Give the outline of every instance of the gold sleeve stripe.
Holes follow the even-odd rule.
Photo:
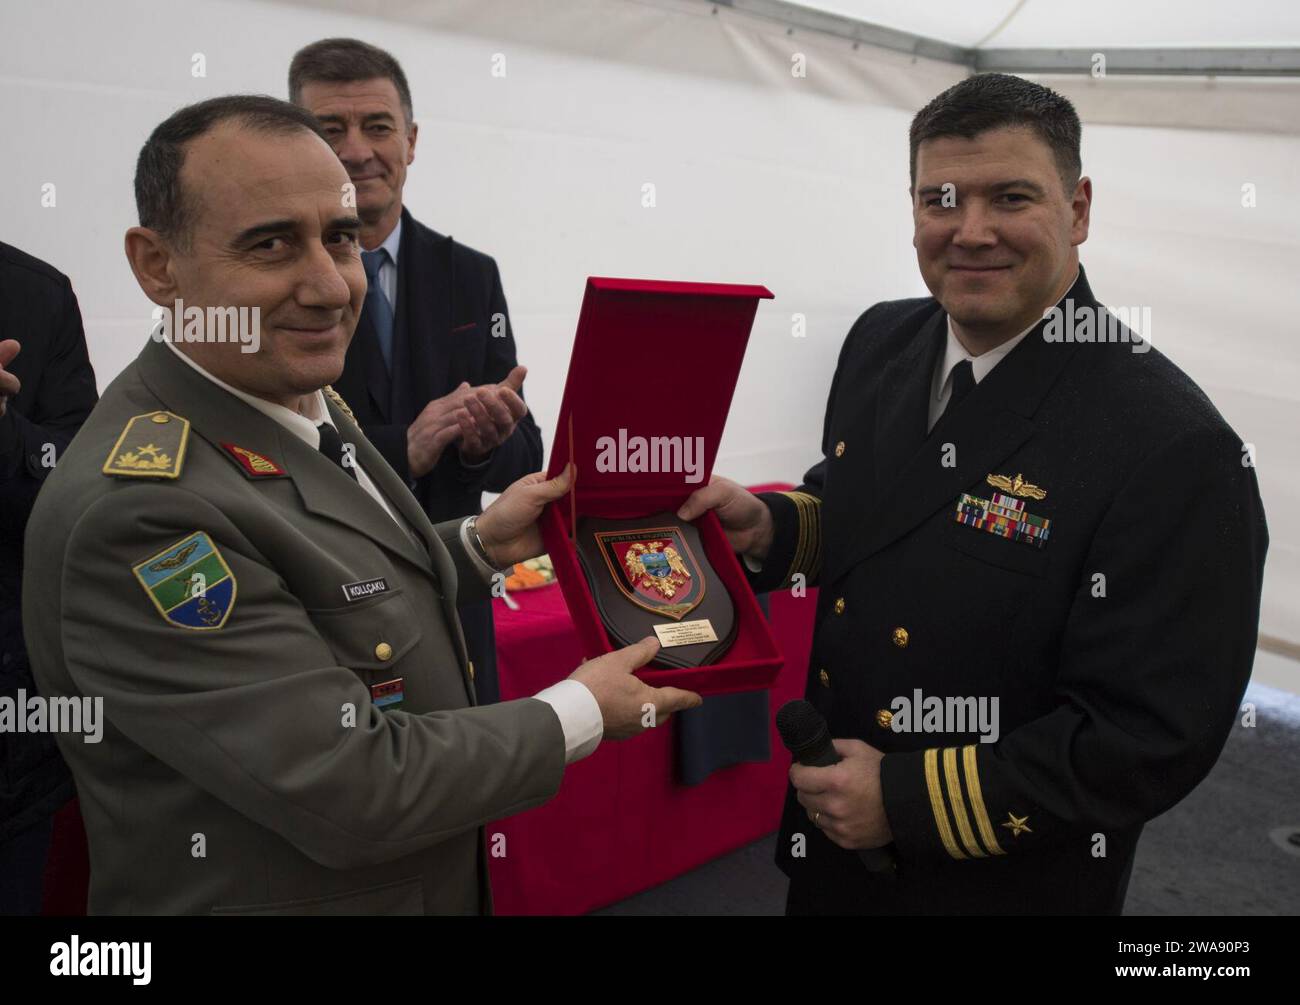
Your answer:
[[[809,547],[809,537],[808,502],[806,494],[795,492],[783,493],[795,505],[798,521],[798,536],[790,567],[785,578],[786,582],[792,581],[794,575],[804,571],[805,557]]]
[[[782,493],[795,504],[798,522],[798,535],[790,567],[785,577],[785,582],[789,583],[795,574],[801,571],[802,557],[807,547],[807,522],[805,516],[806,503],[799,493]]]
[[[820,574],[823,562],[823,545],[821,515],[821,499],[813,496],[808,496],[811,534],[811,549],[808,563],[809,567],[808,572],[809,579],[816,579]]]
[[[973,744],[963,748],[963,763],[966,785],[979,833],[990,854],[1002,856],[1006,852],[1001,849],[986,810],[979,778],[976,749]]]
[[[785,581],[789,583],[798,572],[810,579],[814,579],[821,569],[822,559],[820,508],[821,500],[811,494],[796,491],[781,493],[795,504],[799,524],[797,541],[790,567]]]
[[[954,859],[964,860],[968,857],[956,844],[944,804],[938,770],[938,752],[935,747],[925,750],[924,767],[930,802],[936,825],[943,846]]]
[[[975,839],[966,810],[959,779],[956,748],[946,748],[943,752],[943,765],[949,800],[959,836],[967,852],[974,858],[987,857]]]

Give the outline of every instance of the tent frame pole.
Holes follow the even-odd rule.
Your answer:
[[[1096,54],[1105,55],[1105,75],[1218,76],[1300,76],[1300,47],[1149,48],[1135,47],[1052,48],[969,48],[831,13],[814,10],[786,0],[701,0],[710,4],[786,24],[789,34],[797,30],[815,32],[910,55],[965,66],[976,72],[1005,72],[1021,74],[1093,74]]]

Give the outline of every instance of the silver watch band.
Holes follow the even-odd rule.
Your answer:
[[[489,555],[478,533],[476,524],[477,516],[471,516],[466,523],[467,536],[476,555],[486,566],[502,571]]]

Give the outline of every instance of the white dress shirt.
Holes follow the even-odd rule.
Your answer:
[[[603,718],[599,706],[590,690],[580,682],[566,679],[538,692],[534,697],[553,707],[563,730],[567,764],[587,756],[595,750],[603,735]],[[231,386],[207,371],[168,340],[167,346],[188,365],[212,382],[286,428],[314,450],[319,450],[320,440],[319,424],[326,421],[332,425],[322,390],[300,398],[302,412],[296,412],[284,406],[256,397]],[[363,469],[359,461],[354,462],[358,483],[406,533],[411,534],[412,530],[389,503]],[[466,519],[460,527],[461,540],[486,583],[497,571],[481,560],[468,544]]]
[[[934,371],[929,406],[927,431],[932,430],[947,405],[952,393],[952,370],[964,360],[971,360],[974,382],[978,385],[1040,322],[1036,321],[1018,335],[996,347],[977,356],[972,356],[959,341],[955,333],[951,316],[946,318],[947,328],[946,348]],[[1071,283],[1071,288],[1077,281],[1078,273]]]

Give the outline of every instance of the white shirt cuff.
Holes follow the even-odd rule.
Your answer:
[[[564,734],[566,753],[566,765],[587,757],[596,749],[603,735],[603,718],[598,703],[589,689],[577,680],[565,679],[537,693],[534,697],[551,705],[559,719]]]
[[[484,561],[480,556],[477,549],[471,543],[468,530],[469,518],[466,518],[460,526],[459,533],[460,542],[470,558],[473,565],[480,573],[484,581],[490,584],[495,576],[499,571]]]

